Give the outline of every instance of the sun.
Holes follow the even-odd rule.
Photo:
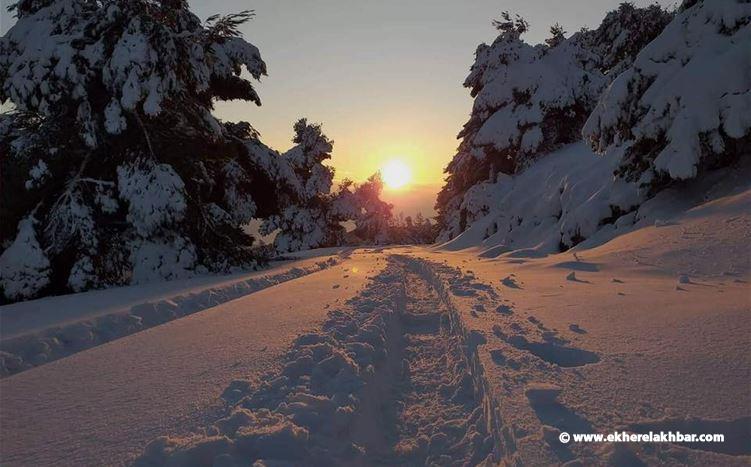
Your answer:
[[[404,187],[411,179],[411,170],[406,164],[399,160],[390,160],[381,170],[383,180],[387,188],[392,189],[398,189]]]

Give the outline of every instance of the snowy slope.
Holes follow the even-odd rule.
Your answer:
[[[443,244],[441,248],[452,251],[475,247],[483,257],[494,257],[512,250],[517,257],[548,255],[573,246],[584,240],[584,246],[597,244],[635,229],[661,222],[698,204],[708,197],[716,197],[747,188],[751,169],[751,162],[746,157],[731,167],[708,172],[700,179],[677,185],[648,200],[635,184],[616,178],[611,174],[620,162],[616,154],[597,156],[583,143],[575,143],[550,154],[520,174],[513,176],[500,176],[497,182],[478,184],[469,190],[462,205],[476,216],[468,229],[457,237]]]
[[[434,262],[437,283],[460,279],[496,285],[501,301],[478,308],[477,300],[456,299],[466,321],[487,338],[486,354],[479,353],[489,385],[494,388],[501,417],[512,431],[504,459],[535,465],[562,463],[577,459],[585,465],[636,465],[640,462],[665,465],[742,465],[751,460],[748,440],[751,435],[750,359],[751,265],[751,179],[748,159],[728,169],[709,172],[702,179],[665,190],[613,224],[599,225],[589,238],[567,252],[556,254],[551,247],[563,224],[544,218],[550,199],[558,200],[558,180],[565,181],[571,172],[580,184],[588,180],[574,170],[597,177],[596,168],[561,164],[567,153],[560,152],[534,169],[538,184],[517,182],[528,190],[497,197],[502,202],[461,236],[424,256]],[[559,432],[608,433],[618,429],[636,432],[671,430],[686,433],[725,433],[726,443],[683,446],[668,444],[656,448],[638,444],[564,445],[557,440]],[[487,237],[483,228],[500,218],[520,219],[519,224]],[[589,189],[568,200],[575,210],[592,204],[601,192]],[[570,185],[559,192],[562,201]]]
[[[612,216],[614,208],[626,212],[638,203],[640,196],[635,185],[623,183],[613,179],[612,172],[618,161],[612,157],[597,157],[583,142],[566,146],[550,154],[516,176],[500,175],[495,183],[486,182],[473,186],[465,195],[462,208],[468,210],[468,221],[472,223],[467,230],[444,245],[445,249],[454,250],[475,246],[494,249],[486,254],[491,256],[510,249],[534,248],[537,255],[559,251],[560,245],[571,246],[580,238],[592,235],[598,228],[601,221]]]

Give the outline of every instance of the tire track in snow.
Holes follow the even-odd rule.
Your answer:
[[[430,283],[409,268],[407,262],[390,258],[388,267],[342,309],[332,310],[321,329],[298,337],[290,350],[281,373],[267,375],[256,388],[248,381],[235,381],[223,392],[228,404],[226,416],[192,436],[181,438],[160,437],[149,444],[135,465],[181,465],[190,459],[192,465],[288,465],[473,465],[492,462],[496,437],[490,435],[483,390],[478,388],[472,357],[476,343],[461,331],[457,318]]]

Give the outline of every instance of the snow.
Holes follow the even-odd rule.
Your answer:
[[[447,462],[476,464],[485,460],[491,453],[492,443],[469,369],[461,327],[440,325],[451,320],[451,313],[427,283],[392,260],[383,272],[374,278],[370,285],[344,307],[331,312],[319,331],[298,336],[285,358],[281,370],[264,376],[260,382],[233,381],[222,394],[229,403],[227,414],[199,432],[185,437],[160,437],[148,444],[134,465],[172,465],[205,456],[206,462],[306,462],[315,464],[358,463],[370,464],[382,458],[394,463],[424,463]],[[399,379],[407,380],[411,389],[394,397],[392,386]],[[385,419],[378,425],[376,413],[383,409],[396,411],[394,423]],[[397,440],[392,450],[383,445],[395,436]],[[408,293],[402,287],[406,280],[412,285]]]
[[[151,283],[166,280],[171,280],[189,277],[195,274],[193,267],[197,259],[195,248],[185,239],[180,236],[171,241],[143,241],[133,248],[131,255],[131,262],[134,266],[132,273],[131,284]]]
[[[49,261],[39,244],[34,231],[34,225],[36,221],[34,217],[29,217],[19,222],[18,233],[14,241],[0,256],[0,286],[7,297],[15,298],[23,298],[32,296],[49,283]]]
[[[691,186],[668,190],[641,206],[635,224],[619,232],[601,231],[565,253],[538,254],[526,248],[484,258],[481,243],[459,252],[438,248],[406,247],[356,249],[339,265],[256,292],[0,380],[3,463],[137,463],[141,465],[177,465],[189,457],[210,464],[245,458],[267,464],[308,460],[323,463],[512,463],[546,465],[573,462],[598,465],[610,462],[716,465],[744,465],[750,452],[741,441],[750,414],[746,391],[751,360],[748,351],[748,285],[751,273],[746,240],[751,236],[751,187],[746,166],[716,172]],[[688,432],[725,432],[729,442],[715,445],[560,444],[558,433],[665,430],[669,427]],[[295,261],[316,261],[305,251]],[[67,335],[75,339],[80,329],[70,328]],[[691,278],[675,290],[682,274]]]
[[[49,259],[51,281],[35,294],[5,294],[4,301],[161,279],[172,279],[207,272],[227,273],[234,268],[252,268],[257,258],[252,236],[243,233],[242,226],[255,216],[268,216],[288,190],[290,170],[264,174],[263,167],[272,167],[279,154],[258,143],[245,155],[240,144],[259,135],[247,124],[226,125],[210,114],[215,100],[240,99],[261,104],[251,83],[267,71],[256,47],[243,40],[237,28],[252,16],[251,12],[212,18],[204,23],[182,1],[164,8],[150,1],[100,4],[77,0],[50,2],[17,2],[8,8],[17,19],[0,41],[0,100],[12,110],[0,115],[1,146],[4,157],[4,187],[14,191],[25,187],[27,199],[2,215],[13,231],[24,218],[36,217],[34,237]],[[279,183],[279,193],[263,189],[271,183]],[[230,127],[247,130],[233,135]],[[11,243],[3,238],[3,250]]]
[[[257,291],[328,268],[339,263],[344,256],[340,256],[334,251],[312,251],[305,260],[297,260],[291,268],[286,261],[266,271],[162,283],[153,280],[146,282],[147,286],[114,288],[104,291],[41,299],[0,307],[0,319],[3,323],[0,344],[0,376],[5,376],[37,366],[172,320],[180,318]]]
[[[498,284],[498,298],[492,301],[475,286],[474,294],[452,292],[451,297],[468,329],[483,333],[489,342],[479,348],[480,361],[510,439],[501,462],[546,465],[576,462],[597,466],[619,459],[629,465],[663,463],[681,465],[741,465],[747,461],[748,449],[738,449],[738,437],[748,436],[748,421],[751,414],[746,391],[751,361],[747,352],[750,323],[747,317],[751,265],[746,240],[751,237],[751,190],[748,169],[737,168],[712,174],[700,184],[666,191],[640,208],[644,220],[621,232],[603,231],[568,252],[537,256],[509,251],[489,259],[478,255],[486,246],[479,242],[462,251],[436,250],[417,254],[431,261],[424,267],[437,272],[435,281],[449,290],[456,283]],[[687,433],[725,433],[728,441],[716,445],[560,444],[557,433],[606,433],[624,429],[639,433],[671,429]],[[478,312],[478,301],[485,310],[502,309],[501,313]],[[665,223],[654,226],[656,215]]]
[[[466,211],[469,229],[445,243],[445,233],[438,241],[444,240],[446,249],[454,250],[481,245],[492,256],[491,248],[499,254],[505,251],[532,248],[540,254],[557,252],[562,244],[568,247],[573,246],[580,237],[587,238],[596,232],[604,220],[612,216],[614,208],[624,213],[634,210],[643,198],[635,184],[613,179],[612,172],[617,161],[615,157],[596,157],[584,143],[576,143],[553,152],[515,176],[500,175],[495,183],[488,182],[476,185],[468,191],[460,208]]]
[[[139,159],[127,165],[122,165],[117,168],[119,197],[128,203],[129,212],[128,220],[132,222],[137,233],[145,237],[156,231],[159,227],[180,221],[184,215],[186,207],[184,188],[184,183],[170,165],[164,164],[156,164],[148,159]]]
[[[51,465],[94,465],[127,464],[140,454],[148,442],[162,434],[188,435],[192,429],[216,421],[223,409],[222,392],[232,381],[246,378],[258,382],[266,372],[278,371],[291,342],[298,336],[319,328],[328,311],[335,309],[362,290],[367,280],[382,269],[374,255],[356,255],[339,265],[277,285],[122,338],[0,380],[0,443],[3,447],[0,457],[2,464]],[[334,290],[328,285],[335,281],[342,283],[342,287]],[[303,265],[291,263],[284,267],[292,269]],[[110,292],[97,290],[86,295]]]
[[[47,165],[44,161],[40,159],[37,163],[29,172],[29,178],[25,184],[25,188],[28,190],[32,189],[38,186],[44,182],[47,177],[49,177],[50,173]]]
[[[694,178],[710,156],[729,157],[737,153],[729,147],[734,139],[739,139],[748,134],[751,127],[748,110],[751,106],[751,78],[747,71],[751,66],[748,50],[751,46],[751,5],[737,0],[700,1],[678,13],[676,17],[657,38],[640,51],[632,66],[619,76],[604,93],[583,129],[585,136],[591,140],[599,151],[618,151],[625,147],[627,157],[646,158],[651,170],[679,180]],[[640,174],[640,166],[628,167],[633,161],[623,158],[627,173],[637,178]],[[635,148],[646,142],[655,142],[649,154],[639,154]]]
[[[739,0],[687,1],[673,14],[623,5],[607,16],[601,27],[565,38],[559,26],[545,44],[533,46],[519,40],[529,25],[504,13],[495,43],[480,46],[466,83],[476,100],[440,199],[441,243],[431,247],[395,246],[288,253],[295,250],[342,242],[341,220],[355,220],[356,231],[376,244],[389,243],[387,221],[392,207],[379,199],[379,177],[332,192],[333,169],[324,165],[334,147],[318,125],[297,121],[293,148],[282,154],[265,146],[249,123],[219,123],[204,103],[192,108],[201,135],[234,142],[235,157],[192,162],[192,173],[157,158],[142,119],[166,118],[180,96],[203,94],[219,81],[223,91],[259,103],[254,89],[239,77],[243,67],[256,80],[266,72],[257,50],[224,24],[247,19],[249,13],[201,22],[181,8],[171,29],[121,2],[99,8],[92,3],[64,0],[19,5],[19,22],[0,40],[1,98],[47,118],[67,114],[89,152],[139,123],[147,143],[139,152],[123,154],[110,168],[117,181],[92,177],[93,153],[85,155],[52,201],[20,214],[16,235],[0,256],[0,286],[7,299],[29,298],[65,283],[73,292],[127,282],[134,285],[0,306],[0,463],[11,465],[591,465],[747,465],[751,451],[749,283],[751,279],[751,162],[746,151],[750,132],[751,4]],[[190,237],[194,212],[201,221],[232,230],[256,217],[266,217],[263,231],[278,230],[273,248],[287,255],[267,271],[207,277],[211,268],[234,271],[220,250],[214,265],[205,262],[204,234]],[[0,120],[5,145],[23,162],[19,187],[34,196],[55,176],[57,147],[25,130],[22,114]],[[725,434],[725,443],[561,443],[560,434],[620,432],[626,430]],[[127,210],[127,228],[108,238],[94,221]],[[258,175],[281,192],[274,201],[249,196]],[[198,204],[188,204],[204,188],[217,196]],[[108,93],[104,100],[86,94],[102,85]],[[69,257],[62,275],[52,268]],[[94,34],[104,27],[116,34]]]
[[[639,50],[660,33],[672,16],[655,4],[646,8],[637,8],[625,2],[618,9],[609,13],[597,29],[579,31],[566,39],[560,26],[551,29],[553,37],[545,42],[534,46],[523,41],[520,36],[528,30],[527,24],[519,18],[513,21],[508,14],[503,14],[504,21],[495,23],[501,33],[491,45],[482,44],[478,47],[470,73],[464,84],[475,98],[470,118],[457,137],[462,139],[456,154],[445,170],[448,175],[437,200],[442,241],[448,240],[460,234],[478,218],[478,212],[472,205],[479,190],[489,201],[497,198],[499,193],[488,193],[482,185],[496,181],[500,174],[516,175],[563,146],[581,140],[581,128],[606,87],[621,71],[629,66]],[[587,219],[578,218],[574,229],[585,223]],[[568,236],[578,236],[571,231]]]
[[[93,149],[98,143],[98,124],[91,113],[92,105],[88,91],[97,76],[90,68],[101,69],[101,82],[115,98],[106,105],[104,128],[109,134],[119,134],[125,127],[122,110],[133,111],[140,105],[147,116],[157,116],[163,111],[162,102],[190,90],[200,92],[207,89],[212,78],[226,78],[239,75],[244,67],[256,80],[267,71],[257,48],[238,37],[218,38],[206,33],[197,17],[186,11],[180,12],[174,30],[129,11],[129,5],[110,4],[103,8],[74,0],[64,0],[46,5],[22,7],[28,10],[0,40],[0,50],[3,61],[2,66],[10,71],[2,90],[20,110],[38,107],[48,115],[52,115],[54,110],[65,97],[72,97],[78,107],[78,122],[82,136]],[[89,40],[91,30],[104,31],[109,25],[118,27],[121,33],[113,38],[100,33],[98,40]],[[177,63],[186,57],[179,57],[178,50],[183,47],[190,52],[184,65],[189,71],[186,76],[176,76]],[[155,34],[161,39],[157,50],[152,42]],[[254,101],[260,102],[253,90]]]
[[[224,169],[225,179],[225,200],[226,204],[230,209],[230,214],[233,221],[239,224],[247,224],[253,217],[256,212],[257,208],[255,203],[250,195],[242,192],[238,185],[249,182],[248,176],[236,161],[231,161],[225,165]]]

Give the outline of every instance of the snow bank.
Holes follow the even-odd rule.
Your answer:
[[[507,251],[531,248],[538,254],[557,252],[561,246],[570,247],[594,233],[604,223],[613,221],[636,207],[642,198],[635,184],[614,178],[613,171],[619,160],[614,156],[596,157],[584,143],[576,143],[555,151],[516,176],[500,175],[495,183],[486,182],[475,186],[468,192],[460,207],[472,223],[466,231],[441,246],[446,249],[455,250],[479,246],[488,251],[487,256],[495,256]]]
[[[81,351],[217,305],[302,276],[319,271],[340,263],[340,259],[330,257],[311,266],[291,268],[279,273],[233,282],[217,287],[207,288],[154,301],[143,302],[132,306],[128,309],[105,314],[47,328],[43,330],[9,338],[0,342],[0,377],[4,377]]]

